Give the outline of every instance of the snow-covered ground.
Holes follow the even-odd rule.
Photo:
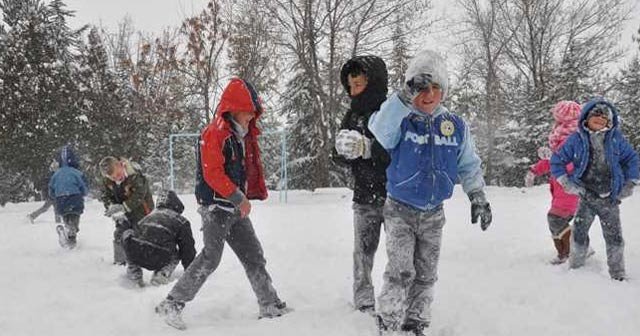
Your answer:
[[[173,284],[137,289],[127,288],[122,281],[123,268],[111,264],[112,222],[102,216],[103,206],[96,200],[89,201],[81,222],[78,248],[70,252],[58,247],[52,212],[45,213],[32,225],[25,220],[26,214],[38,207],[40,203],[9,204],[0,210],[0,335],[230,335],[298,336],[303,335],[374,335],[373,319],[353,311],[351,304],[351,272],[352,230],[351,191],[344,189],[326,189],[315,192],[289,192],[288,203],[279,203],[275,192],[268,202],[255,202],[251,217],[265,251],[269,270],[280,295],[295,311],[279,319],[258,321],[256,302],[242,268],[230,249],[226,249],[220,267],[209,279],[194,301],[185,308],[184,319],[190,328],[183,333],[167,326],[153,313],[154,306],[164,298]],[[622,217],[626,247],[626,265],[631,281],[620,283],[608,279],[601,229],[596,221],[590,232],[596,254],[583,269],[569,271],[566,266],[551,266],[547,262],[554,254],[546,223],[546,213],[549,202],[547,185],[525,190],[513,188],[487,188],[494,212],[494,222],[486,233],[470,224],[468,200],[459,188],[445,207],[447,216],[430,335],[456,336],[571,335],[640,335],[640,219],[639,194],[622,204]],[[187,217],[191,220],[198,250],[202,247],[200,225],[193,195],[183,195]],[[381,243],[373,276],[377,292],[380,288],[386,256]],[[145,282],[149,280],[150,273],[145,271]]]

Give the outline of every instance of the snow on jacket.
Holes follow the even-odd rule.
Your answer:
[[[135,225],[146,215],[150,213],[154,208],[154,204],[150,184],[147,178],[142,172],[142,168],[137,163],[129,161],[125,159],[119,159],[124,165],[126,177],[121,183],[117,183],[108,178],[103,178],[101,194],[101,199],[106,210],[111,204],[122,204],[125,208],[125,214],[129,221]]]
[[[346,112],[339,129],[355,130],[372,140],[371,149],[371,158],[367,159],[359,158],[352,160],[348,160],[340,156],[339,162],[345,162],[350,165],[355,182],[354,187],[353,202],[360,204],[374,204],[383,205],[386,198],[386,171],[389,161],[389,156],[385,149],[380,145],[368,128],[369,119],[372,113],[380,109],[380,105],[386,100],[388,80],[388,73],[384,62],[381,58],[374,56],[356,56],[348,61],[342,68],[340,78],[343,86],[349,95],[349,89],[348,78],[349,70],[355,62],[362,67],[367,79],[367,85],[364,91],[351,99],[351,108]],[[334,158],[338,156],[334,151]]]
[[[580,113],[580,105],[572,101],[559,101],[551,110],[552,116],[554,117],[555,123],[549,135],[549,146],[553,152],[556,152],[564,143],[568,137],[576,131],[578,127],[578,120]]]
[[[572,194],[566,193],[562,187],[553,176],[550,175],[551,166],[549,159],[541,159],[529,169],[534,175],[539,176],[549,174],[549,181],[550,191],[552,195],[552,203],[549,213],[565,218],[569,217],[574,215],[577,209],[579,198],[578,196]],[[573,168],[570,163],[567,171],[572,172]]]
[[[268,197],[257,139],[260,134],[256,121],[263,111],[260,99],[252,85],[248,82],[239,78],[233,78],[225,88],[216,109],[215,118],[202,132],[197,148],[197,166],[196,199],[200,205],[209,205],[216,204],[227,207],[234,207],[240,204],[243,194],[249,199],[255,199],[264,200]],[[248,131],[242,143],[233,132],[230,111],[254,112],[256,116],[250,122]]]
[[[85,178],[83,173],[75,167],[79,167],[77,159],[70,146],[64,146],[61,150],[58,156],[59,169],[54,173],[49,182],[48,189],[50,199],[55,199],[57,212],[62,215],[71,214],[79,214],[83,213],[84,207],[84,201],[83,197],[87,194],[87,187]]]
[[[184,210],[184,206],[173,190],[162,194],[158,197],[156,209],[146,216],[128,233],[123,233],[123,244],[128,260],[135,264],[151,270],[158,270],[168,264],[176,257],[180,260],[184,269],[190,265],[196,255],[195,244],[189,221],[181,215]]]
[[[404,105],[395,93],[382,105],[380,110],[372,115],[369,124],[370,129],[382,146],[390,152],[391,162],[387,169],[387,191],[389,196],[396,200],[422,210],[429,210],[437,207],[452,195],[454,184],[459,181],[467,194],[482,189],[485,185],[482,174],[481,161],[475,150],[475,146],[468,127],[462,118],[450,112],[441,104],[429,115]]]
[[[617,111],[613,105],[604,99],[594,99],[583,106],[580,117],[578,131],[570,136],[565,143],[551,158],[551,173],[557,178],[566,174],[572,182],[584,188],[584,184],[581,180],[590,163],[590,134],[585,124],[589,112],[598,104],[607,105],[612,114],[611,127],[606,131],[604,140],[605,152],[605,159],[611,171],[610,199],[615,202],[624,184],[628,181],[637,181],[640,177],[637,154],[623,135],[620,129]],[[574,172],[569,172],[565,166],[572,162],[575,168]]]

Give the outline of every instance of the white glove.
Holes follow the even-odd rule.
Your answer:
[[[371,140],[357,131],[353,130],[343,130],[345,129],[339,131],[336,140],[335,147],[338,154],[344,156],[346,159],[351,160],[361,157],[365,159],[371,158]]]
[[[530,171],[528,171],[525,177],[524,182],[525,187],[527,187],[528,188],[534,186],[535,174]]]
[[[578,185],[577,185],[568,179],[567,175],[563,175],[559,177],[558,176],[557,180],[559,184],[563,187],[564,191],[570,194],[572,194],[580,196],[585,195],[586,192],[584,188]]]

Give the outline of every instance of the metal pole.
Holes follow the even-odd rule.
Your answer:
[[[174,169],[173,150],[173,146],[172,144],[174,135],[170,135],[169,140],[169,154],[170,160],[169,158],[170,169],[169,176],[170,180],[170,184],[171,190],[175,190],[174,181]]]

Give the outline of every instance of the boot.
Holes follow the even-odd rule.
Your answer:
[[[415,320],[411,319],[407,319],[401,326],[401,330],[407,332],[408,332],[412,335],[419,336],[425,336],[424,332],[423,332],[425,328],[427,328],[429,324],[425,322]]]
[[[291,309],[286,306],[286,302],[278,301],[277,302],[264,306],[261,305],[259,308],[259,319],[266,318],[273,318],[281,316],[291,311]]]
[[[185,305],[184,303],[180,302],[168,298],[163,300],[159,305],[155,307],[155,312],[163,318],[166,324],[179,330],[185,330],[187,327],[182,318],[182,311]]]
[[[568,260],[569,256],[570,248],[571,228],[567,227],[566,229],[562,231],[559,235],[553,238],[554,245],[557,251],[557,256],[549,262],[553,265],[559,265],[564,263]]]

